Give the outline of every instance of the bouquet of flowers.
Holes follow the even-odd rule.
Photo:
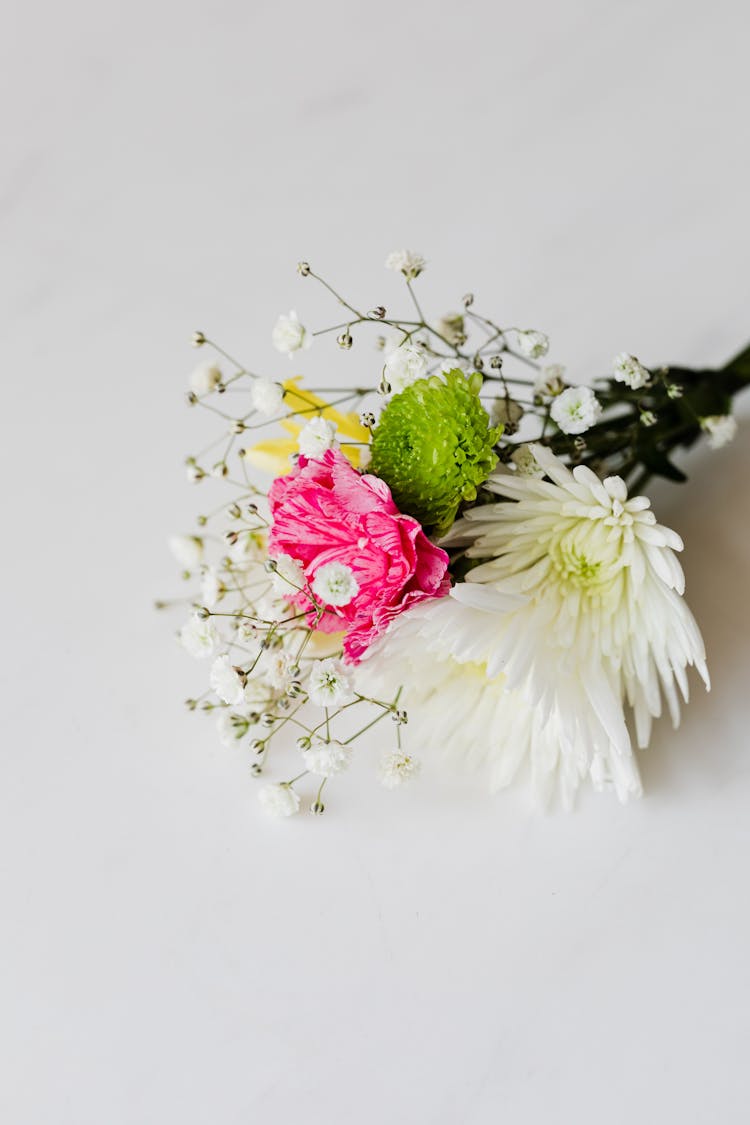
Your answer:
[[[626,351],[616,355],[610,374],[584,386],[568,381],[565,367],[547,362],[549,339],[539,330],[505,326],[477,311],[472,293],[461,298],[460,310],[432,319],[422,311],[415,284],[426,263],[416,252],[397,251],[385,263],[404,278],[406,316],[392,315],[381,305],[360,309],[302,261],[298,274],[325,287],[342,311],[336,324],[313,331],[293,313],[279,317],[271,335],[277,351],[299,358],[312,343],[331,340],[348,353],[371,331],[378,352],[361,361],[351,389],[307,386],[300,375],[278,381],[251,370],[199,331],[192,342],[212,355],[193,372],[187,403],[207,410],[220,425],[219,437],[203,454],[186,459],[190,482],[222,481],[225,498],[212,513],[199,515],[194,531],[169,541],[186,579],[195,581],[179,637],[189,655],[209,662],[208,687],[186,705],[215,715],[222,742],[248,748],[253,775],[271,775],[257,794],[267,812],[286,817],[305,805],[319,815],[328,781],[347,769],[365,733],[381,724],[377,771],[384,786],[396,787],[417,776],[421,763],[440,753],[483,769],[493,790],[525,773],[537,797],[569,807],[582,780],[626,800],[642,792],[633,743],[644,749],[664,703],[676,727],[692,666],[709,687],[702,635],[685,601],[679,535],[658,523],[642,490],[654,475],[685,480],[671,455],[704,436],[715,449],[735,435],[732,400],[750,379],[750,348],[716,370],[647,366]]]

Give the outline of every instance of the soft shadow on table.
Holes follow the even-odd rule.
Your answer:
[[[679,776],[689,785],[691,778],[703,784],[725,784],[750,768],[750,749],[745,753],[743,732],[750,714],[747,670],[750,659],[750,599],[747,592],[750,573],[750,419],[744,419],[731,446],[716,452],[704,447],[688,458],[685,466],[689,479],[686,485],[660,484],[652,490],[657,520],[676,529],[686,542],[681,558],[687,578],[686,598],[703,632],[712,682],[711,692],[706,694],[696,674],[690,675],[691,701],[683,710],[682,728],[675,733],[664,716],[656,725],[650,748],[638,755],[646,793],[674,785]]]

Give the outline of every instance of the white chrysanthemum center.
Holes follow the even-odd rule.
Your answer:
[[[566,535],[552,543],[550,547],[550,556],[558,577],[563,586],[569,585],[584,591],[601,585],[606,576],[604,571],[603,560],[593,558],[576,544],[574,535]]]

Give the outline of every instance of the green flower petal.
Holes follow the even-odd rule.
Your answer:
[[[442,376],[435,376],[415,382],[393,398],[384,410],[373,436],[371,465],[368,470],[381,478],[389,485],[395,502],[401,511],[416,518],[428,532],[437,535],[443,534],[451,527],[461,502],[475,500],[478,488],[486,479],[499,460],[492,448],[502,432],[502,426],[491,428],[489,418],[478,397],[483,378],[477,373],[468,378],[456,368]]]

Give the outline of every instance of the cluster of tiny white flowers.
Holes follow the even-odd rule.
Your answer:
[[[701,427],[708,436],[709,447],[715,450],[724,447],[733,440],[737,432],[737,421],[732,415],[714,415],[701,418]]]
[[[262,417],[271,418],[278,414],[283,407],[284,389],[280,384],[271,380],[256,377],[251,384],[251,400],[254,408]]]
[[[222,374],[218,365],[214,362],[205,362],[196,366],[192,373],[189,380],[191,389],[196,395],[205,395],[210,393],[216,389],[222,382]]]
[[[628,353],[622,352],[617,355],[613,362],[613,375],[615,380],[624,384],[634,390],[643,389],[650,381],[650,373],[636,358]]]
[[[210,619],[203,619],[200,615],[196,614],[183,626],[180,632],[180,641],[187,652],[196,659],[204,659],[213,656],[220,642],[216,627]]]
[[[217,605],[221,598],[223,591],[223,587],[216,570],[212,567],[206,567],[202,570],[200,589],[202,606],[212,610]]]
[[[328,450],[337,446],[336,440],[337,428],[334,423],[320,416],[315,416],[306,423],[300,432],[298,438],[298,446],[300,454],[313,459],[319,458]]]
[[[543,398],[551,398],[561,393],[565,387],[565,366],[558,364],[551,364],[540,370],[534,380],[533,389],[534,395]]]
[[[299,795],[289,784],[268,784],[258,791],[258,799],[261,805],[268,814],[275,818],[284,818],[294,815],[299,812],[301,800]]]
[[[179,564],[188,572],[192,571],[200,566],[203,557],[204,549],[203,538],[196,536],[181,535],[169,537],[168,544],[173,555]]]
[[[398,394],[408,386],[425,377],[428,371],[428,358],[423,348],[414,343],[404,343],[390,353],[384,367],[384,377],[392,394]]]
[[[318,706],[330,708],[342,706],[352,701],[355,697],[352,685],[352,678],[351,673],[347,671],[341,661],[335,658],[328,658],[315,661],[310,670],[308,681],[308,693],[310,701]]]
[[[321,565],[316,571],[312,583],[312,589],[314,593],[321,601],[330,606],[343,607],[349,604],[359,591],[359,584],[352,571],[346,564],[332,562]]]
[[[584,433],[594,425],[602,413],[602,407],[591,388],[586,386],[569,387],[553,399],[549,415],[563,433],[575,435]]]
[[[530,359],[539,359],[546,355],[549,349],[549,340],[547,335],[539,331],[530,329],[528,330],[516,330],[515,336],[519,352],[524,356]]]
[[[302,751],[302,756],[306,767],[310,773],[325,778],[333,776],[344,771],[350,765],[352,754],[351,746],[338,741],[317,739],[313,744]]]
[[[214,661],[211,667],[209,678],[209,684],[221,701],[231,706],[240,704],[244,698],[244,679],[232,665],[228,654],[223,654]]]
[[[291,311],[288,315],[280,315],[272,331],[272,343],[278,351],[291,357],[293,353],[303,349],[309,348],[312,342],[312,338],[305,328],[300,322],[295,311]]]
[[[274,557],[274,568],[272,578],[272,588],[278,595],[287,595],[305,588],[305,578],[303,569],[299,561],[286,554],[281,554]]]
[[[420,772],[421,764],[415,757],[399,750],[387,753],[382,756],[380,764],[380,779],[385,788],[394,788],[414,778]]]
[[[425,268],[426,262],[423,256],[413,251],[403,249],[391,252],[387,257],[385,263],[386,268],[403,274],[407,280],[415,280]]]

